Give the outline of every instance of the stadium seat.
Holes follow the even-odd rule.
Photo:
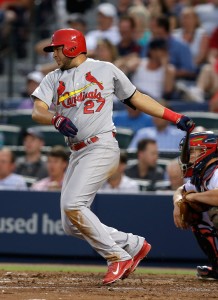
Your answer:
[[[25,110],[9,110],[4,112],[4,116],[5,114],[7,124],[16,125],[17,125],[25,129],[28,127],[36,125],[37,123],[33,121],[32,116],[32,110],[27,109]]]
[[[67,146],[64,139],[63,135],[58,132],[54,127],[55,126],[49,125],[37,125],[32,127],[36,128],[41,132],[42,132],[45,138],[45,146],[49,146],[51,147],[57,145]]]
[[[159,166],[163,169],[166,170],[167,165],[168,165],[171,160],[172,159],[162,158],[158,158],[157,162],[157,166]],[[129,167],[136,165],[138,163],[138,159],[136,158],[130,158],[129,160],[128,158],[127,165]]]
[[[155,182],[154,186],[154,190],[156,191],[171,190],[170,185],[170,181],[168,180],[159,180]]]
[[[195,123],[196,126],[202,126],[206,128],[207,130],[212,129],[218,129],[218,115],[217,113],[207,112],[185,111],[187,112],[183,112],[183,114],[187,115],[188,117],[192,118]]]
[[[120,149],[127,149],[133,137],[134,133],[131,129],[121,127],[117,127],[116,130],[117,130],[116,137],[117,140],[119,145]]]
[[[13,125],[9,125],[1,124],[0,127],[0,132],[3,133],[4,139],[4,145],[7,146],[18,146],[20,143],[21,127],[19,126]]]
[[[187,111],[185,112],[193,111],[206,112],[210,109],[209,108],[208,102],[200,103],[193,102],[189,102],[178,100],[180,101],[169,101],[168,104],[169,108],[173,110],[173,111],[180,112]]]
[[[169,159],[165,158],[158,158],[157,165],[161,167],[162,167],[165,171],[167,166],[168,165],[171,160],[172,159],[167,158]]]
[[[165,159],[172,159],[176,158],[180,156],[180,154],[179,150],[177,151],[171,151],[167,150],[169,151],[159,151],[159,157]],[[179,144],[178,147],[179,149]]]
[[[151,181],[149,180],[138,179],[134,179],[137,183],[139,187],[139,190],[142,192],[149,191],[151,188]]]

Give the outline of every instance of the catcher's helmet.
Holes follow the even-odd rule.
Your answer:
[[[190,151],[195,154],[194,155],[194,159],[191,159],[191,162],[184,164],[180,163],[184,178],[191,177],[192,177],[193,173],[200,173],[209,161],[211,159],[215,157],[218,157],[218,153],[217,146],[218,148],[217,140],[217,136],[211,131],[204,131],[202,132],[194,132],[190,134],[189,144],[190,146]],[[185,136],[180,142],[179,147],[181,151],[183,144],[185,140]],[[196,150],[200,150],[199,154],[196,153]]]
[[[77,57],[79,54],[83,53],[87,53],[86,43],[84,35],[79,31],[75,29],[69,28],[65,29],[62,29],[55,31],[52,37],[52,40],[50,45],[46,46],[43,50],[46,52],[54,52],[53,47],[56,46],[63,46],[63,53],[66,57],[73,58]]]

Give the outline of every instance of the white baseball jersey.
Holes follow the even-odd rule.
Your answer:
[[[218,187],[218,169],[216,170],[215,171],[213,175],[210,179],[209,183],[207,185],[208,190],[210,190],[217,189]],[[190,180],[189,180],[185,183],[184,187],[185,186],[186,191],[193,191],[193,190],[197,192],[197,190],[195,186],[196,185],[191,184]]]
[[[119,162],[120,154],[118,143],[111,133],[115,128],[112,119],[113,99],[115,94],[120,100],[124,100],[132,96],[136,89],[125,75],[111,63],[88,59],[76,68],[62,71],[58,69],[48,74],[34,92],[32,96],[44,101],[49,107],[52,103],[55,105],[57,113],[67,117],[73,122],[78,129],[77,137],[68,139],[68,144],[74,143],[97,135],[99,139],[98,142],[90,144],[78,151],[72,151],[68,167],[64,179],[61,195],[61,204],[62,224],[65,232],[70,235],[86,240],[99,254],[105,258],[108,262],[128,260],[135,256],[142,247],[145,238],[129,233],[125,233],[104,225],[90,209],[92,203],[97,192],[105,181],[114,171],[117,167]],[[78,214],[74,220],[74,213]]]
[[[76,68],[63,71],[59,69],[49,73],[42,81],[38,88],[34,92],[31,96],[38,98],[46,103],[49,107],[53,103],[55,106],[58,113],[69,118],[75,125],[78,129],[77,135],[74,139],[70,139],[70,143],[74,143],[95,135],[98,134],[115,130],[115,129],[112,119],[113,101],[114,95],[122,101],[132,96],[136,89],[134,85],[129,80],[124,73],[120,71],[117,67],[110,63],[91,59],[88,59]]]

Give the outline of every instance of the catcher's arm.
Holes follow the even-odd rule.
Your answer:
[[[202,219],[202,213],[206,211],[210,208],[210,205],[200,202],[199,203],[198,198],[201,193],[196,193],[196,191],[194,190],[186,191],[183,187],[183,189],[180,188],[177,192],[174,198],[174,221],[176,226],[180,228],[186,229],[190,227],[191,226],[198,224]],[[188,199],[194,198],[195,196],[196,200],[191,201]]]
[[[186,198],[188,201],[193,202],[197,202],[205,204],[212,206],[218,206],[218,188],[216,189],[215,189],[203,192],[197,193],[192,193],[187,195]]]
[[[180,186],[175,192],[173,198],[174,207],[173,214],[174,222],[176,227],[184,229],[188,228],[188,226],[182,221],[180,213],[180,205],[179,207],[181,200],[182,202],[182,194],[184,189],[183,186]]]

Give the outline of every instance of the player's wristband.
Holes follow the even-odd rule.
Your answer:
[[[162,118],[166,120],[170,121],[176,124],[178,123],[182,116],[182,115],[171,110],[167,108],[165,108],[164,111]]]
[[[51,123],[55,126],[55,123],[58,116],[61,116],[56,114],[52,117]]]

